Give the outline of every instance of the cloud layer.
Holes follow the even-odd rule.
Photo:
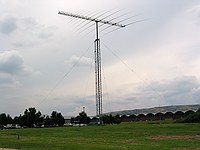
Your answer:
[[[123,19],[130,17],[125,23],[130,23],[138,20],[147,19],[146,21],[130,25],[121,30],[117,30],[104,36],[104,32],[100,32],[102,59],[102,75],[104,98],[103,102],[104,106],[104,112],[127,109],[150,107],[162,105],[189,104],[200,103],[200,72],[199,68],[200,64],[200,46],[199,42],[200,36],[200,4],[199,0],[188,1],[184,0],[148,0],[135,1],[131,0],[108,1],[104,0],[98,2],[90,0],[80,1],[82,0],[71,1],[61,0],[57,1],[51,0],[26,1],[22,0],[0,0],[0,89],[1,95],[0,104],[0,110],[16,116],[28,107],[33,106],[40,108],[42,112],[48,114],[53,110],[61,111],[65,115],[77,115],[81,107],[85,106],[88,113],[91,115],[95,115],[95,97],[94,64],[94,53],[93,46],[89,48],[87,47],[94,44],[95,34],[95,27],[91,23],[73,19],[66,16],[61,16],[57,14],[59,10],[81,14],[92,15],[105,13],[104,15],[107,19],[111,19],[121,15],[126,14]],[[101,25],[100,30],[105,29],[107,25]],[[109,28],[103,31],[110,31],[115,28]],[[73,66],[78,69],[70,70]]]

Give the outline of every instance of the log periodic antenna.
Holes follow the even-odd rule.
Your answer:
[[[96,38],[94,42],[94,47],[95,47],[94,51],[95,55],[95,78],[96,96],[96,115],[98,119],[98,124],[103,124],[102,119],[102,87],[101,70],[102,70],[101,63],[101,57],[100,46],[99,29],[99,23],[106,24],[111,26],[115,26],[121,28],[127,27],[126,26],[126,25],[109,21],[109,20],[100,19],[86,16],[69,13],[61,11],[59,11],[58,14],[67,16],[80,19],[86,20],[90,21],[95,22],[96,34]]]

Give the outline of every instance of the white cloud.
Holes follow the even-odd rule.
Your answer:
[[[199,25],[200,25],[200,4],[198,5],[193,6],[191,9],[190,8],[188,12],[192,14],[193,15],[193,19],[194,19],[196,24]]]
[[[73,65],[72,66],[76,65],[77,66],[87,66],[92,64],[92,59],[90,58],[85,57],[83,56],[84,57],[79,57],[75,55],[71,56],[68,61],[67,59],[65,62],[67,64]]]

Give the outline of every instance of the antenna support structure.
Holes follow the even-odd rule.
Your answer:
[[[65,12],[61,11],[59,11],[58,14],[67,16],[90,21],[95,22],[96,34],[96,38],[94,42],[94,46],[95,64],[95,78],[96,96],[96,115],[98,119],[98,124],[101,125],[103,124],[102,117],[103,117],[102,114],[103,108],[102,110],[103,105],[102,94],[103,93],[102,86],[101,72],[102,68],[101,63],[101,55],[100,46],[99,29],[99,23],[106,24],[111,26],[115,26],[121,28],[126,27],[126,25],[113,22],[101,19],[89,17]]]

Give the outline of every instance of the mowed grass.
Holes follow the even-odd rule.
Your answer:
[[[147,150],[157,150],[155,149],[164,150],[200,150],[200,124],[186,124],[164,123],[124,123],[117,125],[94,126],[82,127],[73,127],[51,128],[42,128],[22,129],[4,130],[0,131],[0,148],[9,148],[35,150],[101,150],[126,150],[130,149]],[[20,135],[18,140],[18,134]]]

